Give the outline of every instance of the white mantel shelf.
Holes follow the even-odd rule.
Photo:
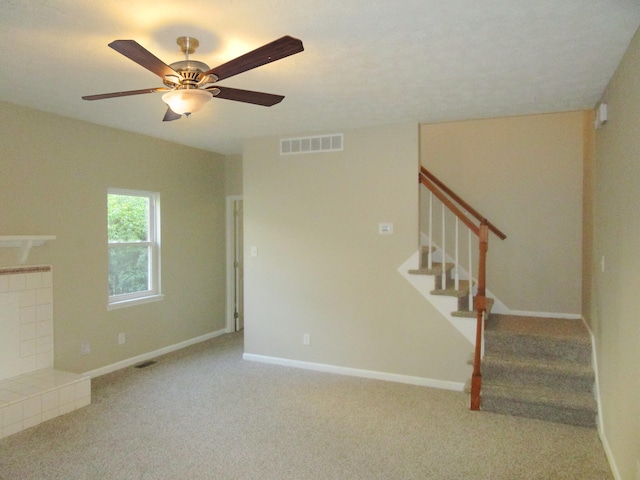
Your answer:
[[[0,236],[0,247],[6,247],[19,248],[18,264],[23,265],[26,261],[31,249],[34,246],[40,246],[47,241],[56,239],[56,237],[52,235],[15,235],[13,236]]]

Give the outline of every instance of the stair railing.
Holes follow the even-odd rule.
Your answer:
[[[424,167],[420,167],[419,183],[425,186],[430,192],[429,203],[428,232],[429,244],[428,268],[432,268],[433,208],[433,196],[440,200],[442,207],[442,245],[443,289],[446,288],[444,270],[446,261],[445,210],[449,211],[456,217],[455,230],[455,258],[454,289],[459,290],[459,243],[458,238],[459,222],[463,223],[468,229],[468,250],[469,304],[476,313],[476,331],[470,406],[471,410],[479,410],[482,381],[481,369],[484,322],[488,308],[486,294],[486,257],[488,249],[489,232],[493,233],[503,241],[507,236],[497,228]],[[478,262],[477,285],[475,295],[473,295],[472,274],[473,269],[471,233],[478,238]]]

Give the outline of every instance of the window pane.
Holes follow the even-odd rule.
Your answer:
[[[124,242],[147,241],[149,228],[149,197],[112,194],[108,194],[108,238],[109,242]]]
[[[120,295],[150,290],[149,277],[149,256],[150,247],[146,246],[124,246],[120,247],[112,246],[109,249],[109,295]]]
[[[119,308],[161,299],[160,268],[160,226],[159,193],[115,188],[109,188],[107,193],[108,233],[108,261],[109,265],[108,284],[109,295],[107,309]]]

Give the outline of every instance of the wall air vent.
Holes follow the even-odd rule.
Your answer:
[[[315,153],[337,151],[343,151],[343,134],[332,134],[328,135],[323,135],[283,139],[280,140],[280,155],[290,155],[308,153]]]

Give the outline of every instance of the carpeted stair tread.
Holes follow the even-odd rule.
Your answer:
[[[454,317],[467,318],[477,318],[477,312],[473,310],[459,310],[450,313]],[[492,309],[494,303],[494,299],[488,297],[485,299],[487,312],[489,315]]]
[[[597,413],[597,406],[592,393],[583,392],[579,393],[566,391],[560,392],[554,389],[539,387],[533,388],[510,384],[499,384],[483,383],[481,410],[497,413],[514,415],[587,427],[595,427],[595,420]]]
[[[425,266],[417,269],[411,269],[407,272],[410,274],[425,275],[442,275],[443,271],[442,263],[438,263],[434,262],[431,269]],[[449,272],[454,267],[454,263],[445,263],[444,272]]]
[[[492,314],[486,323],[485,338],[485,350],[495,355],[519,356],[525,358],[537,359],[551,361],[558,361],[562,360],[591,366],[591,342],[590,336],[582,321],[578,320],[525,317],[497,314]]]
[[[575,340],[590,343],[590,336],[581,320],[554,318],[544,318],[528,316],[522,316],[499,314],[493,314],[487,322],[486,330],[492,332],[510,334],[541,336],[566,337]]]
[[[524,359],[515,357],[486,355],[483,360],[483,377],[486,382],[513,382],[525,385],[553,387],[561,391],[592,392],[595,378],[593,367],[586,365],[563,361],[542,361],[535,359]]]
[[[519,384],[509,383],[495,383],[483,381],[482,394],[482,409],[488,411],[489,400],[502,400],[517,401],[521,403],[526,403],[546,405],[557,407],[564,407],[596,413],[596,402],[593,393],[589,392],[559,392],[555,389],[543,387],[526,387]],[[464,392],[470,392],[470,379],[465,385]]]
[[[519,354],[524,358],[552,361],[559,361],[564,360],[591,366],[591,351],[589,345],[578,344],[564,340],[552,339],[544,340],[544,338],[510,338],[506,340],[501,338],[491,338],[488,334],[485,338],[485,350],[494,354],[513,355]]]
[[[440,295],[456,297],[461,297],[469,295],[469,280],[459,280],[458,290],[455,287],[455,281],[451,280],[447,282],[447,288],[443,289],[437,289],[431,290],[430,294],[436,295]]]
[[[477,313],[474,311],[463,310],[459,310],[457,311],[451,312],[452,317],[469,318],[477,318]]]
[[[491,397],[498,398],[517,399],[524,402],[535,403],[543,403],[556,406],[564,406],[576,409],[582,409],[596,412],[596,404],[594,396],[592,392],[568,392],[564,391],[560,392],[555,389],[543,387],[526,387],[521,385],[510,383],[497,383],[483,382],[482,397],[484,399]]]
[[[483,364],[487,369],[493,366],[525,370],[535,370],[549,372],[555,372],[570,375],[576,375],[581,376],[594,377],[594,372],[591,366],[562,361],[542,361],[534,359],[528,359],[524,360],[519,357],[484,355]]]

